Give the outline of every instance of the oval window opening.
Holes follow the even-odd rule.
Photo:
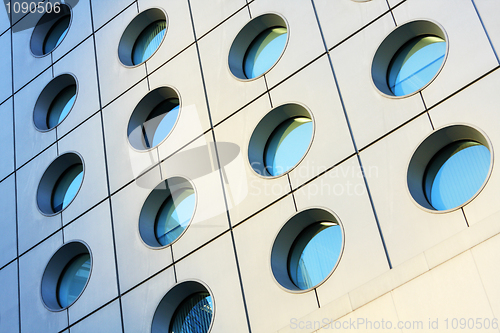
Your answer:
[[[156,50],[157,50],[161,43],[165,34],[166,28],[166,20],[160,20],[151,24],[144,29],[138,37],[133,49],[133,54],[132,56],[134,65],[136,65],[144,62],[151,57]]]
[[[388,83],[391,90],[395,96],[403,96],[419,90],[425,86],[438,72],[444,60],[446,52],[446,44],[445,40],[437,36],[424,36],[414,38],[405,44],[397,53],[393,59],[388,71]]]
[[[285,50],[288,40],[288,30],[286,22],[281,16],[274,14],[264,14],[253,19],[244,26],[235,38],[230,49],[228,58],[230,71],[236,77],[243,80],[253,79],[261,76],[267,72],[278,62]]]
[[[199,292],[191,295],[181,303],[175,312],[169,332],[172,333],[206,333],[209,331],[212,319],[213,311],[213,306],[212,299],[209,293],[205,292]]]
[[[472,141],[465,140],[450,144],[437,153],[429,165],[425,178],[425,185],[426,195],[429,202],[436,210],[448,210],[459,206],[463,204],[476,194],[486,180],[490,166],[491,155],[489,150],[480,143]]]
[[[245,74],[248,79],[255,78],[265,73],[277,62],[285,47],[287,39],[287,31],[286,27],[275,27],[267,29],[254,39],[248,49],[244,59],[244,70]]]
[[[58,285],[57,297],[59,303],[62,308],[65,308],[72,304],[79,296],[82,292],[86,284],[90,274],[91,262],[90,254],[86,253],[77,256],[65,267],[61,275]]]
[[[62,43],[70,28],[71,20],[71,10],[68,5],[59,3],[51,8],[52,10],[43,14],[33,30],[30,42],[30,47],[33,55],[39,57],[47,55],[53,51]]]

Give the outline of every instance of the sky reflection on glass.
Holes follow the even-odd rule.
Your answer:
[[[244,68],[245,76],[250,79],[260,76],[274,65],[281,55],[286,44],[287,36],[287,29],[283,27],[274,27],[266,30],[255,38],[250,45],[244,59]]]

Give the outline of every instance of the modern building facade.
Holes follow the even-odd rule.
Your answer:
[[[395,332],[499,332],[500,288],[496,278],[500,270],[500,175],[496,153],[500,148],[499,114],[500,62],[500,3],[496,0],[77,0],[60,4],[61,13],[22,13],[23,4],[12,0],[0,14],[0,196],[0,332],[124,333],[153,332]]]

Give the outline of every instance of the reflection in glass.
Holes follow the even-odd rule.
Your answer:
[[[57,181],[52,194],[52,207],[54,212],[56,213],[68,206],[76,195],[81,185],[83,177],[83,164],[75,164],[66,170]]]
[[[313,128],[311,119],[304,117],[296,117],[285,121],[279,125],[269,138],[264,154],[264,160],[267,172],[272,176],[277,176],[287,171],[297,164],[307,151],[312,137],[312,132]]]
[[[308,227],[300,233],[291,249],[288,261],[290,278],[297,287],[303,290],[311,288],[323,281],[331,272],[339,259],[342,248],[342,233],[341,228],[338,223],[325,221],[325,222],[316,223]]]
[[[154,108],[144,123],[142,131],[146,148],[153,148],[164,140],[170,132],[175,124],[179,113],[179,100],[176,98],[171,98],[164,101]]]
[[[188,225],[192,217],[195,206],[195,194],[193,189],[189,188],[185,188],[175,192],[165,200],[158,213],[155,223],[155,231],[156,237],[159,243],[164,246],[169,244],[179,237]]]
[[[403,96],[414,92],[425,86],[438,72],[443,62],[446,51],[446,41],[439,37],[427,35],[414,38],[400,48],[390,64],[388,72],[388,82],[390,90],[397,96]]]
[[[166,20],[159,20],[148,25],[141,33],[137,39],[133,48],[132,55],[132,60],[134,65],[140,64],[150,58],[160,45],[163,39],[166,29]]]
[[[286,44],[287,38],[287,29],[283,27],[274,27],[266,30],[260,34],[253,40],[248,49],[244,59],[244,68],[245,76],[250,79],[257,77],[264,73],[274,65],[279,58]]]
[[[437,210],[445,210],[454,208],[461,205],[466,202],[477,193],[485,181],[489,171],[491,155],[489,149],[478,142],[463,140],[451,144],[442,149],[434,156],[427,169],[425,177],[425,193],[430,204]]]
[[[47,128],[50,129],[54,127],[60,123],[67,115],[73,106],[76,96],[76,85],[70,85],[62,90],[55,98],[49,108],[47,116]]]
[[[68,31],[70,22],[70,15],[65,15],[58,20],[49,31],[45,39],[43,46],[43,53],[46,54],[53,50],[61,43]]]
[[[212,299],[209,293],[203,292],[198,292],[190,296],[179,305],[172,319],[169,331],[171,333],[207,333],[210,328],[213,312],[213,306]]]
[[[81,293],[86,284],[90,274],[91,263],[90,254],[81,254],[68,263],[68,264],[64,269],[59,280],[57,290],[57,296],[59,304],[62,308],[65,308],[73,303]]]

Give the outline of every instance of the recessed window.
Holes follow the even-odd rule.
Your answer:
[[[246,55],[244,61],[245,76],[250,79],[257,77],[263,74],[275,64],[281,55],[286,44],[287,38],[287,29],[284,27],[274,27],[266,30],[256,37],[249,47]]]
[[[193,188],[184,188],[172,193],[164,202],[158,213],[155,224],[156,238],[161,245],[167,245],[171,243],[181,235],[189,223],[193,214],[195,206],[195,196]]]
[[[77,95],[77,85],[76,80],[71,74],[64,74],[55,78],[44,88],[35,105],[34,114],[34,122],[37,129],[41,131],[51,130],[61,123],[68,115],[72,109],[75,103]]]
[[[205,292],[199,292],[189,296],[180,304],[175,313],[172,322],[169,332],[172,333],[206,333],[209,331],[213,314],[213,306],[212,299],[209,293]]]
[[[402,25],[388,35],[379,47],[374,57],[372,68],[372,78],[377,88],[383,93],[390,96],[407,96],[419,91],[430,83],[440,71],[446,58],[447,50],[446,34],[437,24],[427,21],[419,20]]]
[[[180,177],[173,177],[161,182],[150,194],[146,200],[142,208],[139,220],[139,228],[142,240],[149,246],[156,248],[160,248],[168,245],[172,243],[182,235],[189,225],[193,217],[196,205],[196,197],[194,188],[188,180]]]
[[[70,205],[76,196],[82,184],[84,173],[83,162],[78,154],[72,153],[67,153],[60,156],[52,162],[43,175],[40,181],[37,194],[37,200],[40,211],[45,214],[50,215],[55,214],[60,212]]]
[[[287,171],[295,165],[301,160],[308,148],[311,140],[313,127],[311,119],[304,117],[297,117],[285,121],[279,125],[275,131],[271,135],[268,141],[265,151],[265,162],[268,173],[272,176],[277,176]]]
[[[54,50],[57,46],[61,44],[70,27],[71,19],[71,11],[68,5],[60,4],[55,6],[50,13],[48,12],[43,15],[35,27],[30,42],[32,53],[36,56],[42,56],[48,54]]]
[[[186,281],[178,284],[168,291],[159,304],[153,317],[151,332],[156,333],[166,332],[173,333],[208,333],[211,329],[215,311],[215,305],[213,297],[207,286],[199,282],[191,281]]]
[[[54,212],[60,211],[68,206],[72,201],[76,195],[81,185],[83,178],[83,164],[76,164],[69,167],[60,177],[57,181],[53,191],[52,200],[52,208]]]
[[[180,111],[179,97],[176,91],[168,87],[161,87],[152,91],[141,100],[134,110],[131,116],[128,127],[128,135],[130,144],[136,149],[141,150],[146,150],[155,147],[165,140],[172,130],[177,121]]]
[[[414,92],[420,89],[430,82],[439,70],[444,60],[446,52],[446,44],[445,40],[437,36],[421,36],[413,39],[406,43],[397,53],[393,59],[388,71],[388,81],[391,91],[397,96],[403,96]]]
[[[151,24],[143,30],[137,39],[133,49],[133,63],[136,65],[144,62],[152,56],[152,55],[160,45],[163,39],[166,29],[166,20],[160,20]]]
[[[313,133],[313,122],[310,114],[303,106],[296,104],[285,104],[270,111],[259,123],[256,127],[249,142],[249,161],[254,171],[263,176],[279,176],[289,171],[293,168],[300,162],[307,152],[312,141]]]
[[[89,249],[85,243],[78,241],[73,241],[62,246],[52,257],[46,267],[41,281],[42,297],[44,303],[50,310],[55,311],[67,308],[77,301],[77,300],[83,292],[90,278],[92,266],[92,257]]]
[[[233,42],[229,55],[229,67],[234,76],[241,79],[250,79],[257,78],[271,69],[280,58],[287,44],[288,32],[286,23],[283,18],[275,14],[265,14],[254,19],[247,24],[238,34]]]
[[[413,198],[425,208],[437,211],[447,211],[462,206],[475,197],[484,185],[490,174],[492,159],[489,142],[483,134],[476,129],[463,125],[455,125],[436,131],[431,135],[418,147],[413,156],[408,169],[408,185]]]
[[[291,249],[289,256],[289,273],[293,283],[300,289],[305,290],[313,287],[321,282],[328,276],[335,266],[342,250],[342,231],[337,222],[331,221],[322,221],[309,226],[305,230],[300,233]]]
[[[121,38],[118,49],[120,61],[127,66],[134,66],[145,62],[152,56],[160,46],[163,41],[167,28],[167,19],[165,14],[161,9],[153,8],[145,11],[136,16],[130,23],[125,30]]]
[[[57,295],[59,303],[62,308],[66,308],[76,300],[83,290],[90,274],[91,262],[90,254],[86,253],[87,254],[81,254],[72,259],[63,270],[58,285]]]
[[[297,213],[283,226],[275,240],[271,254],[271,264],[274,277],[280,285],[292,291],[308,290],[317,286],[327,279],[335,269],[339,262],[343,251],[343,230],[337,217],[332,213],[323,209],[315,208]]]
[[[437,210],[445,210],[454,208],[461,205],[470,199],[480,189],[487,178],[490,166],[491,156],[490,151],[485,146],[478,142],[467,140],[455,142],[450,144],[436,154],[429,164],[425,177],[425,184],[426,195],[430,204]]]

